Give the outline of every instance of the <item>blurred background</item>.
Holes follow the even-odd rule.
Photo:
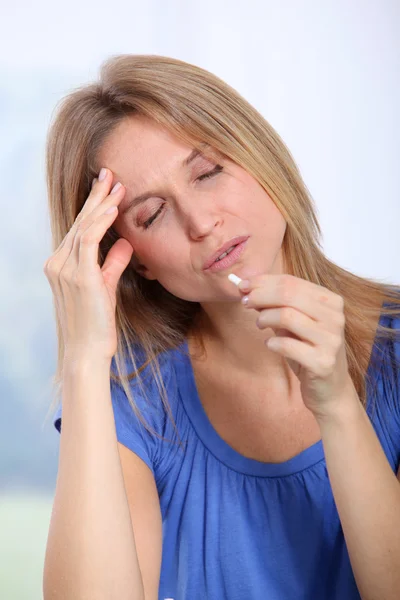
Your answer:
[[[51,290],[42,268],[51,251],[44,167],[44,144],[49,123],[58,101],[69,91],[96,78],[100,64],[109,56],[122,53],[157,54],[178,58],[208,69],[232,85],[263,114],[288,144],[316,203],[323,234],[323,249],[333,261],[356,273],[392,283],[400,283],[399,239],[400,51],[400,3],[396,0],[257,0],[203,0],[199,4],[185,0],[115,0],[111,5],[101,0],[71,1],[59,4],[45,0],[0,3],[0,157],[2,232],[0,238],[1,292],[0,365],[0,600],[39,600],[42,596],[42,570],[57,469],[59,435],[45,415],[51,400],[51,380],[55,369],[56,343]]]

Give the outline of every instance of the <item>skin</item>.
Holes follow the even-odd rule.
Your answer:
[[[120,181],[126,189],[113,228],[132,245],[143,276],[149,279],[157,279],[169,292],[183,299],[200,302],[204,311],[207,355],[212,360],[222,361],[227,368],[252,378],[259,376],[289,401],[293,394],[298,395],[297,380],[284,358],[265,347],[265,339],[275,334],[272,329],[259,330],[256,325],[257,312],[246,308],[239,301],[241,293],[227,278],[230,271],[244,279],[266,274],[283,274],[282,243],[286,229],[286,222],[270,197],[252,176],[234,162],[216,155],[213,161],[199,157],[187,167],[182,167],[181,163],[193,149],[145,117],[128,117],[110,134],[99,154],[100,165],[112,170],[114,184]],[[250,235],[245,249],[238,261],[229,269],[215,273],[205,272],[202,267],[206,259],[225,242],[238,235]],[[131,198],[152,189],[156,193],[143,204],[123,214]],[[218,163],[224,170],[210,178],[199,181],[197,177],[212,171]],[[142,223],[155,214],[164,202],[163,210],[147,230]]]

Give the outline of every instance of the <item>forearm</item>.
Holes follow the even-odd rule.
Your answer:
[[[80,367],[66,373],[64,378],[62,428],[60,442],[59,465],[55,496],[45,560],[44,581],[44,599],[49,600],[78,600],[83,598],[140,600],[144,597],[141,577],[119,455],[110,392],[110,364],[83,362]]]
[[[346,413],[319,420],[328,473],[358,589],[363,600],[398,600],[400,596],[400,484],[392,470],[369,419],[357,397],[348,404],[349,408]]]

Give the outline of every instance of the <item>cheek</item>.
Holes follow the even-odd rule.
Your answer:
[[[140,261],[150,268],[158,265],[164,268],[164,265],[169,263],[172,259],[172,255],[174,250],[174,246],[169,238],[165,236],[157,235],[151,232],[142,232],[134,229],[130,224],[119,222],[116,228],[118,235],[127,239],[134,249],[134,253]]]
[[[260,187],[254,195],[249,200],[249,210],[252,220],[255,219],[264,228],[271,233],[285,228],[286,223],[283,216],[275,204],[266,192]]]
[[[271,200],[266,200],[265,207],[263,212],[265,225],[271,230],[281,230],[286,224],[285,220],[283,216],[276,206]]]
[[[178,242],[174,242],[168,237],[149,236],[148,240],[145,236],[138,236],[141,238],[137,240],[136,250],[141,259],[146,266],[156,271],[160,271],[164,273],[170,270],[172,266],[177,266],[182,259],[183,253],[179,248]]]

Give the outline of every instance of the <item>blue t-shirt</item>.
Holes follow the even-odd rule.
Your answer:
[[[163,437],[176,442],[164,441],[150,434],[136,418],[121,387],[112,383],[111,388],[117,435],[119,441],[141,457],[153,472],[158,490],[163,520],[163,544],[159,599],[196,600],[360,600],[350,563],[343,533],[328,477],[322,441],[316,443],[291,459],[281,463],[265,463],[242,456],[225,442],[211,425],[199,399],[186,341],[180,348],[166,353],[161,357],[161,367],[172,413],[184,446],[177,444],[173,426],[162,405],[155,383],[148,377],[146,387],[152,404],[145,401],[136,383],[132,382],[133,395],[147,422]],[[368,374],[377,391],[376,409],[372,413],[367,385],[368,413],[393,472],[398,470],[400,459],[400,428],[399,387],[388,383],[389,369],[397,376],[400,359],[400,344],[384,341],[378,355],[389,359],[373,370],[371,359]],[[381,316],[380,323],[400,329],[400,319]],[[60,429],[60,409],[55,417],[55,426]],[[371,356],[377,357],[378,345],[375,341]]]

